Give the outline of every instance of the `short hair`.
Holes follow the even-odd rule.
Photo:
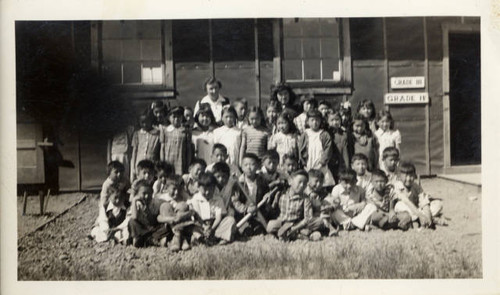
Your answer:
[[[389,157],[394,157],[397,159],[399,159],[400,153],[399,155],[399,150],[395,147],[388,147],[384,149],[382,153],[382,160],[384,160]]]
[[[278,110],[278,111],[281,110],[282,107],[280,102],[276,100],[271,100],[268,104],[266,108],[266,110],[270,108],[274,108]]]
[[[230,169],[229,165],[225,162],[217,162],[219,163],[215,163],[212,168],[212,172],[213,174],[218,173],[222,173],[226,175],[230,175]]]
[[[243,153],[242,160],[246,158],[252,159],[256,161],[257,165],[261,164],[260,163],[260,159],[256,154],[252,153],[245,153],[244,155]]]
[[[148,181],[144,179],[142,179],[137,181],[136,181],[133,186],[133,190],[134,194],[137,194],[141,186],[142,187],[146,187],[152,190],[152,187]]]
[[[200,164],[199,165],[206,168],[207,165],[205,160],[200,158],[195,158],[193,159],[192,159],[190,164],[189,167],[190,169],[196,165]]]
[[[318,103],[318,108],[319,106],[320,105],[325,105],[329,108],[331,109],[332,107],[331,103],[329,101],[322,99],[324,100],[320,100]]]
[[[171,116],[173,115],[182,116],[183,118],[184,114],[184,108],[181,106],[177,106],[175,107],[174,107],[170,110],[168,115]]]
[[[209,104],[207,103],[201,103],[199,106],[198,112],[195,114],[194,119],[195,123],[199,125],[200,125],[199,120],[199,116],[202,114],[210,118],[211,122],[211,124],[215,124],[216,122],[216,120],[211,108]]]
[[[403,162],[402,162],[399,167],[399,173],[409,174],[416,175],[416,169],[415,165],[411,162],[407,161]]]
[[[220,143],[216,143],[215,145],[214,143],[212,150],[212,154],[218,149],[220,150],[227,155],[228,153],[226,146]]]
[[[224,114],[228,112],[229,112],[236,118],[237,118],[237,114],[235,109],[233,108],[235,107],[230,106],[226,108],[223,108],[222,111],[222,116],[226,115]]]
[[[295,178],[297,176],[303,176],[307,179],[309,179],[309,175],[308,175],[307,171],[303,170],[305,169],[300,169],[295,171],[290,174],[290,178]]]
[[[244,97],[237,97],[239,98],[235,98],[232,104],[233,108],[234,107],[238,104],[242,104],[246,107],[248,107],[248,102],[246,98]]]
[[[202,173],[199,177],[198,184],[199,186],[210,187],[215,187],[217,183],[217,181],[215,177],[212,173],[208,172],[204,172],[206,173]]]
[[[222,84],[220,80],[219,80],[214,77],[209,77],[204,81],[203,86],[203,91],[206,91],[207,85],[212,84],[217,84],[221,90],[222,87]]]
[[[139,161],[137,165],[137,170],[150,169],[148,170],[154,171],[155,169],[154,163],[152,161],[145,159],[140,161]]]
[[[322,181],[324,181],[325,176],[324,175],[322,171],[315,169],[310,169],[308,173],[309,177],[309,179],[312,178],[316,178]]]
[[[317,118],[322,119],[322,114],[318,110],[314,109],[307,111],[307,119],[312,118]]]
[[[184,108],[184,112],[187,111],[191,111],[189,112],[193,113],[193,109],[191,107],[187,106],[185,107]]]
[[[283,156],[283,163],[288,160],[291,160],[295,162],[296,163],[298,163],[298,159],[296,155],[291,153],[288,153]]]
[[[163,161],[161,161],[156,163],[155,168],[157,175],[164,174],[167,178],[175,174],[175,167],[173,164]]]
[[[371,109],[372,111],[371,115],[370,116],[369,120],[371,120],[375,119],[376,113],[374,102],[368,99],[364,99],[358,104],[357,109],[357,113],[359,113],[359,112],[362,107],[366,107]]]
[[[368,158],[365,154],[359,153],[357,153],[353,155],[351,160],[351,164],[355,162],[355,161],[362,160],[364,160],[368,165]]]
[[[303,108],[304,101],[305,102],[309,102],[312,106],[313,108],[317,108],[318,104],[318,102],[314,95],[310,94],[305,94],[300,97],[300,102]]]
[[[352,183],[357,181],[356,173],[354,170],[350,169],[342,169],[339,173],[339,181],[345,181],[349,183]]]
[[[280,160],[280,158],[279,153],[275,150],[267,150],[262,157],[262,161],[266,161],[264,160],[269,159],[274,160],[279,162]]]
[[[371,172],[372,174],[372,181],[374,177],[378,177],[383,178],[385,182],[388,182],[388,178],[386,174],[383,170],[377,169],[376,169]]]
[[[112,161],[108,163],[107,168],[107,175],[109,176],[112,171],[112,170],[116,170],[120,172],[124,172],[125,168],[123,164],[121,162],[117,161]]]

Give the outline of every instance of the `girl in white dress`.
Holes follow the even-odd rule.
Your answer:
[[[220,143],[224,145],[227,149],[228,154],[228,158],[227,162],[232,165],[239,166],[239,157],[242,137],[242,133],[240,129],[236,127],[236,121],[237,115],[235,109],[232,107],[227,107],[222,110],[222,121],[224,125],[214,130],[214,143]]]
[[[401,139],[401,135],[399,131],[394,129],[394,121],[390,112],[386,110],[380,110],[378,118],[378,124],[379,128],[374,133],[377,139],[379,146],[379,167],[383,167],[382,163],[383,159],[382,154],[385,148],[390,147],[394,147],[400,152]]]

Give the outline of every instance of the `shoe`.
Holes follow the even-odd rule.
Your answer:
[[[315,231],[310,234],[309,239],[312,241],[320,241],[322,237],[321,233],[319,231]]]
[[[175,235],[171,242],[170,249],[172,252],[176,252],[180,251],[181,247],[181,236],[179,235]]]
[[[338,229],[334,228],[331,228],[329,231],[328,236],[330,237],[334,236],[338,236]]]
[[[221,239],[218,244],[219,245],[225,245],[229,244],[229,241],[222,239]]]
[[[364,228],[364,231],[368,231],[366,232],[371,231],[371,229],[370,225],[366,225]]]
[[[449,225],[445,218],[443,217],[436,217],[438,218],[433,218],[433,223],[436,225],[443,226],[447,226]]]
[[[186,239],[184,239],[182,243],[182,245],[181,249],[184,251],[190,250],[191,249],[191,245],[190,245],[188,240]]]

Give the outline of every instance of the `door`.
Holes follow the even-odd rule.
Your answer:
[[[445,30],[445,57],[449,61],[443,65],[447,72],[444,82],[448,84],[445,88],[445,114],[445,133],[449,139],[445,141],[445,150],[447,154],[445,161],[446,166],[451,167],[477,165],[481,165],[481,98],[480,87],[481,83],[480,74],[480,40],[479,27],[468,25],[459,25],[455,27],[451,27]]]

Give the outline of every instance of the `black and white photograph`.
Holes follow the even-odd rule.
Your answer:
[[[17,242],[8,254],[18,262],[9,268],[18,283],[37,281],[185,281],[208,281],[299,280],[346,281],[354,284],[359,280],[431,280],[492,278],[485,268],[484,226],[491,222],[485,216],[482,192],[486,144],[484,116],[482,76],[487,59],[483,54],[484,16],[462,14],[339,16],[335,12],[322,14],[245,17],[226,15],[222,17],[145,17],[13,19],[13,97],[10,132],[16,134],[10,154],[16,166],[8,169],[15,189],[2,197],[11,200],[10,222],[16,219],[15,235]]]

